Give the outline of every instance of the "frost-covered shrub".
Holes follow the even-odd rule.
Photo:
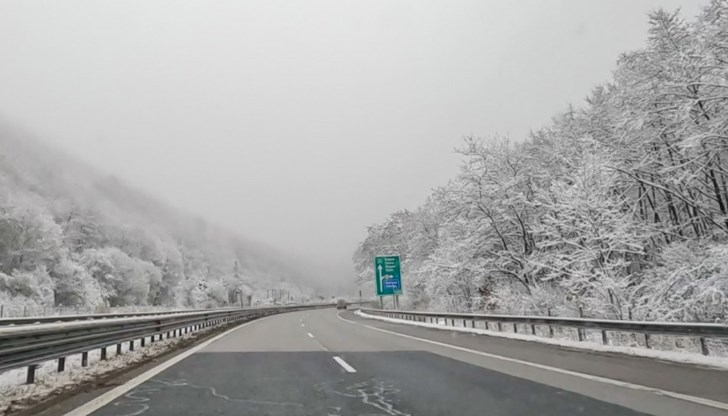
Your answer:
[[[696,242],[675,243],[665,248],[658,259],[658,266],[648,270],[645,274],[644,279],[635,289],[636,314],[647,319],[675,321],[704,321],[725,322],[728,318],[728,244],[709,245]]]
[[[53,305],[53,283],[45,268],[39,267],[32,271],[16,271],[9,275],[0,272],[0,292],[13,297],[25,298],[31,303],[39,305]]]
[[[52,270],[53,277],[56,283],[55,290],[55,306],[90,306],[97,307],[105,304],[105,299],[101,288],[98,281],[94,279],[86,268],[74,261],[68,258],[63,258]]]

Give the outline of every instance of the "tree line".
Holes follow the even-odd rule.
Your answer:
[[[644,48],[621,55],[612,80],[594,88],[581,108],[570,107],[546,126],[517,142],[502,137],[466,138],[457,152],[463,157],[460,172],[446,185],[435,190],[419,208],[392,213],[384,222],[371,226],[353,258],[361,282],[371,283],[373,255],[398,252],[403,259],[406,299],[410,307],[463,311],[468,310],[526,313],[586,314],[615,319],[654,319],[688,321],[724,321],[728,313],[728,88],[728,1],[713,0],[694,21],[684,21],[678,12],[655,11],[649,15],[649,35]]]
[[[197,218],[182,214],[152,198],[125,185],[115,178],[105,176],[80,162],[42,144],[28,135],[5,124],[0,124],[0,304],[36,307],[110,307],[136,305],[183,307],[208,307],[240,303],[240,295],[264,300],[267,287],[284,287],[298,299],[311,294],[298,267],[273,250],[248,241]]]

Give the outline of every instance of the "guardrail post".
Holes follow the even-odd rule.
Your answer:
[[[550,337],[553,338],[554,336],[554,331],[552,326],[550,325],[548,325]],[[550,318],[552,315],[552,313],[551,308],[547,308],[547,313]]]
[[[451,322],[452,326],[455,326],[454,319],[455,318],[451,319]]]
[[[701,346],[701,350],[702,354],[707,356],[710,355],[710,354],[706,340],[704,337],[700,337],[699,340]]]
[[[107,346],[106,348],[105,346],[101,348],[101,354],[100,359],[103,361],[107,360]]]
[[[35,380],[35,374],[37,366],[38,365],[29,365],[27,369],[27,373],[26,384],[34,384]]]
[[[145,347],[145,338],[143,335],[140,342],[141,346],[141,347]]]
[[[87,367],[88,365],[88,352],[82,352],[81,365],[83,367]]]
[[[651,348],[650,342],[650,338],[649,334],[644,334],[645,347],[649,349]]]
[[[579,341],[583,341],[584,339],[584,334],[581,328],[577,328],[578,339]],[[583,309],[581,306],[578,308],[579,312],[579,317],[582,318],[583,318]]]
[[[134,340],[130,340],[129,343],[129,351],[134,351]]]
[[[497,322],[498,332],[502,332],[502,324],[501,322]]]
[[[122,353],[122,346],[121,344],[117,344],[116,347],[116,355],[121,355]]]
[[[65,364],[66,358],[64,357],[62,357],[58,359],[58,366],[57,370],[59,373],[64,371],[65,369]]]
[[[0,318],[3,318],[4,316],[4,305],[0,305]]]
[[[602,337],[603,346],[604,345],[608,345],[608,338],[606,329],[601,331]]]
[[[463,319],[463,327],[467,327],[467,324],[466,319]]]
[[[475,328],[475,320],[473,320],[475,319],[471,320],[471,327],[474,328]]]
[[[514,333],[518,333],[517,327],[517,323],[513,323],[513,329]]]
[[[531,333],[532,335],[536,335],[536,331],[535,324],[531,324]]]

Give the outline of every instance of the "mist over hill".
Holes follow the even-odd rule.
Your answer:
[[[237,302],[238,290],[258,301],[269,296],[268,289],[277,289],[297,299],[313,297],[316,284],[305,264],[300,264],[274,249],[241,237],[207,221],[181,212],[125,184],[117,178],[106,175],[78,160],[46,145],[6,122],[0,122],[0,303],[39,306],[110,306],[147,305],[190,307],[220,306]]]

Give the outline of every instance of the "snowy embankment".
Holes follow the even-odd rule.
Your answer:
[[[50,398],[75,390],[81,385],[98,379],[103,376],[113,372],[150,359],[174,348],[184,341],[194,339],[216,328],[212,327],[178,337],[156,341],[152,343],[150,337],[145,337],[145,347],[141,347],[137,338],[134,351],[129,351],[129,342],[122,343],[122,354],[116,354],[116,348],[107,348],[108,359],[102,362],[99,348],[88,352],[88,367],[81,367],[81,353],[68,356],[66,360],[65,372],[57,373],[57,360],[48,361],[38,366],[36,373],[36,384],[25,385],[27,369],[23,368],[8,371],[0,374],[0,416],[6,415],[34,405]],[[94,321],[46,325],[89,325]],[[130,321],[141,318],[128,318],[123,321]],[[31,326],[37,328],[39,324]],[[20,326],[14,330],[21,330]]]
[[[705,356],[683,349],[672,351],[649,349],[639,346],[637,342],[632,341],[632,345],[602,345],[592,341],[591,337],[587,337],[587,341],[582,342],[570,339],[556,338],[547,338],[538,336],[507,332],[494,331],[483,328],[471,328],[445,325],[444,320],[439,323],[430,323],[376,316],[358,310],[354,313],[363,318],[435,329],[498,337],[524,341],[535,342],[577,349],[592,351],[615,353],[689,364],[710,366],[728,370],[728,357],[724,356],[724,348],[715,348],[722,356]],[[634,340],[634,338],[626,336],[621,338]],[[723,346],[719,341],[715,346]]]

